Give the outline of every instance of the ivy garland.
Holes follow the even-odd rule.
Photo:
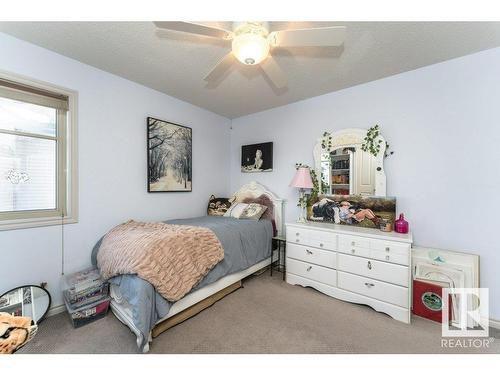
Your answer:
[[[379,154],[382,141],[381,139],[376,140],[380,134],[380,128],[378,124],[374,126],[369,128],[365,137],[364,142],[361,147],[363,151],[368,152],[375,156],[375,157]],[[395,153],[393,151],[388,151],[390,146],[386,141],[386,147],[384,155],[384,159],[385,158]]]
[[[332,142],[332,137],[331,133],[327,132],[325,132],[323,133],[322,144],[322,148],[325,149],[329,150],[331,148]]]
[[[380,128],[378,124],[368,129],[361,148],[363,151],[368,152],[375,156],[377,156],[380,151],[381,143],[384,141],[377,139],[380,134]],[[324,132],[321,142],[322,149],[330,150],[333,143],[333,138],[330,132]],[[390,144],[386,142],[386,147],[384,155],[384,159],[385,158],[395,153],[393,151],[389,151]]]

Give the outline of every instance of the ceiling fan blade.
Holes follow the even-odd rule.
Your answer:
[[[272,45],[278,47],[303,47],[326,46],[339,46],[344,42],[345,38],[346,26],[336,26],[332,27],[317,28],[301,29],[296,29],[271,32],[269,36]]]
[[[219,28],[204,25],[196,23],[186,22],[160,21],[155,21],[154,23],[158,28],[188,33],[215,38],[228,39],[232,38],[232,32]]]
[[[232,52],[230,52],[230,53],[224,56],[216,65],[204,78],[205,81],[213,83],[217,82],[231,66],[235,60],[235,58]]]
[[[277,88],[284,88],[287,84],[287,77],[283,71],[276,62],[276,61],[270,54],[265,60],[260,63],[260,65],[264,72]]]

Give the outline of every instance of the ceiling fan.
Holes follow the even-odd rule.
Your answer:
[[[233,22],[233,26],[231,31],[216,27],[208,26],[199,23],[162,21],[153,23],[159,28],[163,29],[188,33],[209,37],[232,41],[232,51],[222,58],[217,64],[203,79],[208,82],[217,82],[229,68],[236,59],[246,65],[255,65],[259,64],[266,75],[277,88],[284,88],[287,84],[287,79],[285,74],[270,54],[271,49],[275,47],[307,47],[330,46],[340,46],[344,41],[346,27],[342,26],[315,28],[281,30],[269,32],[269,22]]]

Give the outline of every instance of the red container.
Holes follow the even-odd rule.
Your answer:
[[[404,215],[405,214],[401,213],[398,220],[395,221],[394,228],[395,232],[402,233],[404,234],[409,232],[409,223],[404,219]]]
[[[442,322],[443,306],[444,302],[442,299],[443,293],[442,291],[444,287],[450,287],[448,286],[435,284],[432,281],[426,282],[419,280],[413,280],[413,306],[412,310],[414,314],[437,322]],[[449,310],[449,321],[452,321],[452,300],[450,295],[448,302]]]

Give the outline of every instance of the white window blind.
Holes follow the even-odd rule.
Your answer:
[[[66,189],[66,150],[65,139],[68,104],[68,99],[60,95],[21,85],[8,81],[0,80],[0,220],[63,215]]]

